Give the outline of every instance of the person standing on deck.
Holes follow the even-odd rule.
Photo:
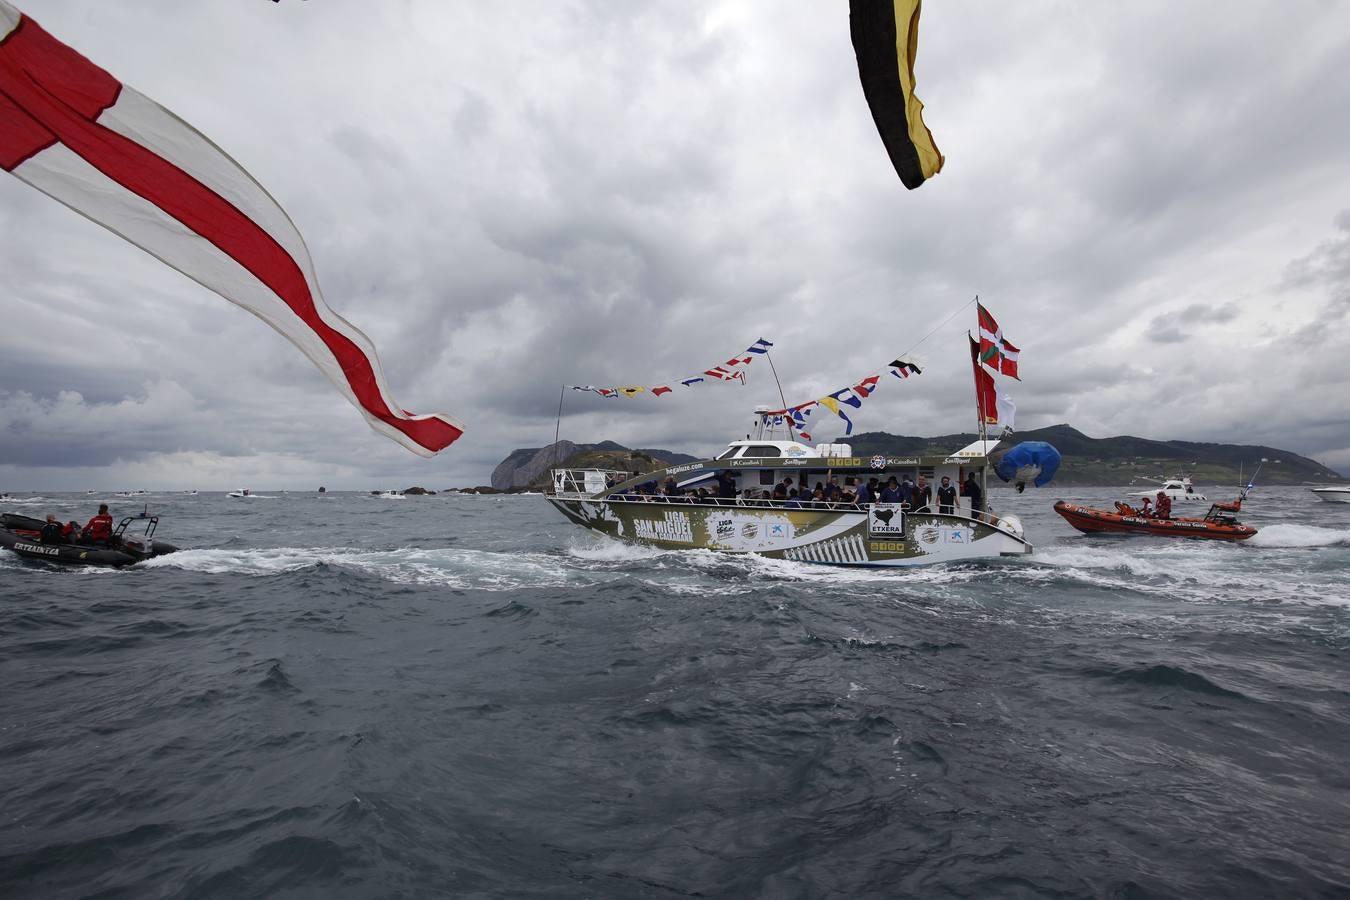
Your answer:
[[[972,518],[983,519],[984,505],[983,491],[975,478],[975,474],[972,469],[963,485],[962,493],[969,499]]]
[[[942,476],[940,485],[937,491],[938,513],[949,515],[954,514],[957,497],[957,488],[951,484],[949,476]]]
[[[926,512],[931,511],[931,506],[933,497],[931,488],[927,483],[924,477],[920,475],[914,490],[911,501],[911,506],[914,511],[919,511]]]
[[[858,478],[856,487],[855,498],[855,502],[859,505],[869,504],[874,502],[874,496],[868,484],[862,478]]]
[[[881,502],[886,503],[899,503],[904,502],[904,497],[899,484],[893,475],[882,490],[880,496]]]

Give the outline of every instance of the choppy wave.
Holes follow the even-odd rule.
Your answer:
[[[1132,593],[1156,598],[1205,603],[1269,603],[1350,606],[1350,590],[1309,578],[1300,565],[1275,556],[1262,562],[1260,556],[1272,549],[1331,546],[1346,543],[1350,533],[1311,526],[1273,525],[1242,544],[1124,538],[1083,540],[1076,539],[1039,550],[1022,570],[1012,570],[1015,578],[1049,583],[1065,581],[1125,596]],[[1269,545],[1252,545],[1268,530],[1276,533]]]
[[[13,660],[0,693],[0,787],[7,813],[0,825],[0,896],[165,895],[368,897],[396,883],[407,895],[887,895],[1155,895],[1332,896],[1345,885],[1343,749],[1350,740],[1343,663],[1350,646],[1350,517],[1288,502],[1252,518],[1273,545],[1081,538],[1028,494],[1015,501],[1038,551],[1030,556],[913,569],[871,570],[622,543],[576,529],[535,498],[465,496],[446,503],[378,503],[364,491],[244,505],[212,494],[151,500],[165,515],[157,536],[190,549],[124,570],[65,568],[0,552],[0,659]],[[53,506],[87,506],[91,498],[65,496]]]

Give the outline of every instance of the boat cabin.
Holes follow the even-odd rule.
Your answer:
[[[689,503],[720,506],[782,507],[790,503],[782,494],[794,489],[806,489],[805,508],[863,510],[856,502],[830,501],[826,507],[812,497],[817,486],[827,493],[832,482],[844,494],[854,494],[858,485],[875,478],[880,489],[893,477],[899,482],[922,480],[933,491],[933,511],[937,505],[937,489],[945,475],[958,490],[955,514],[971,516],[970,499],[960,495],[960,486],[972,471],[985,492],[988,456],[998,444],[997,440],[977,441],[947,456],[855,455],[849,443],[818,444],[814,448],[796,441],[749,438],[730,442],[726,450],[713,459],[676,465],[647,473],[601,470],[554,470],[553,496],[617,501]]]

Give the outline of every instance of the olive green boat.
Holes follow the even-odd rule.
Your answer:
[[[1018,518],[971,508],[970,499],[958,492],[951,506],[938,506],[936,489],[945,475],[957,487],[973,472],[982,497],[987,497],[986,476],[997,440],[979,440],[946,456],[855,456],[848,444],[807,445],[793,440],[773,440],[772,413],[759,409],[755,437],[734,441],[717,458],[681,464],[642,474],[599,469],[553,469],[548,501],[572,522],[617,539],[664,549],[695,549],[754,554],[793,561],[867,567],[900,567],[1022,555],[1033,552]],[[866,495],[857,503],[857,488],[874,478],[883,487],[893,477],[933,488],[933,500],[926,502],[922,494],[908,502],[881,502]],[[835,500],[786,499],[778,488],[789,479],[792,485],[840,486]]]

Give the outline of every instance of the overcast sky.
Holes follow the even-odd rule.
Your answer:
[[[560,384],[653,384],[719,363],[760,336],[770,339],[788,403],[804,402],[878,371],[979,294],[1022,350],[1022,383],[1009,382],[1022,430],[1066,421],[1088,434],[1269,444],[1350,471],[1350,4],[1327,2],[1098,4],[943,0],[925,6],[917,66],[918,92],[947,167],[918,191],[905,191],[890,165],[861,94],[844,3],[283,1],[238,0],[90,3],[79,0],[18,0],[17,5],[57,37],[196,126],[246,167],[288,211],[307,241],[328,303],[374,339],[396,400],[413,412],[448,412],[467,426],[464,438],[429,461],[376,434],[300,353],[263,323],[10,176],[0,177],[0,488],[7,490],[444,487],[483,483],[508,451],[553,440]],[[706,453],[743,434],[753,405],[779,401],[768,367],[757,361],[746,384],[614,400],[567,392],[562,437]],[[975,323],[969,306],[915,349],[923,376],[889,383],[853,417],[858,429],[925,436],[973,429],[975,414],[964,332]]]

